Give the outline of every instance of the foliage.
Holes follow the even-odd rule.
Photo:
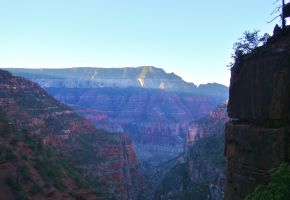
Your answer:
[[[245,200],[289,200],[290,198],[290,167],[287,163],[283,163],[276,169],[271,170],[270,173],[271,179],[270,177],[270,182],[265,186],[258,186],[255,191],[255,192],[247,196]]]
[[[35,167],[38,171],[43,179],[48,183],[53,183],[53,184],[58,190],[62,191],[64,186],[64,185],[61,178],[61,171],[59,167],[55,165],[54,161],[50,159],[42,158],[40,158],[35,160]]]
[[[41,192],[42,191],[42,187],[36,183],[33,183],[29,191],[29,194],[34,195]]]
[[[259,34],[260,31],[254,30],[253,32],[247,31],[244,32],[242,37],[238,38],[238,41],[234,43],[233,48],[234,52],[231,57],[233,58],[234,62],[232,62],[227,66],[232,67],[233,67],[235,61],[236,62],[242,56],[250,53],[255,49],[260,46],[264,45],[266,43],[270,36],[267,32],[263,35],[262,36],[260,35]]]
[[[26,165],[20,165],[19,167],[18,165],[17,172],[19,176],[23,182],[27,182],[32,180],[32,175],[29,169]]]
[[[32,195],[44,192],[45,188],[49,188],[53,186],[58,190],[67,193],[72,193],[66,186],[63,179],[65,177],[70,177],[78,187],[87,189],[100,196],[105,196],[103,191],[103,186],[96,178],[90,179],[81,174],[80,170],[75,167],[75,163],[52,147],[44,146],[40,137],[36,135],[31,134],[31,132],[18,126],[7,119],[4,112],[2,112],[0,108],[0,119],[4,120],[0,122],[0,133],[5,131],[5,134],[0,134],[0,140],[5,141],[0,144],[0,164],[11,163],[12,161],[15,167],[11,168],[4,178],[4,182],[10,189],[16,199],[21,200],[27,199],[27,194]],[[42,185],[33,178],[30,168],[34,168],[46,184]],[[20,149],[20,142],[30,149],[31,154]],[[93,138],[88,138],[85,140],[80,142],[83,148]]]
[[[17,193],[20,189],[20,185],[18,180],[10,173],[8,173],[5,178],[4,181],[7,186],[9,186],[9,187],[13,193]]]

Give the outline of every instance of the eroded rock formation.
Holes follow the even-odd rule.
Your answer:
[[[189,128],[188,136],[185,142],[185,149],[184,162],[179,158],[174,162],[168,164],[168,172],[164,175],[164,178],[155,193],[155,199],[158,200],[174,199],[178,200],[185,199],[191,199],[202,200],[206,199],[215,200],[223,200],[224,171],[225,169],[225,160],[223,155],[224,131],[224,126],[227,119],[226,104],[219,106],[207,116],[199,120],[194,121]]]
[[[36,84],[23,78],[13,76],[6,71],[0,70],[0,108],[5,114],[12,124],[16,124],[25,130],[29,131],[32,136],[39,137],[45,146],[54,147],[54,149],[61,152],[70,158],[77,167],[80,170],[94,180],[99,181],[98,190],[107,199],[115,198],[123,200],[132,199],[137,199],[139,192],[142,188],[143,184],[143,177],[130,140],[126,134],[114,134],[97,129],[92,123],[79,115],[69,107],[61,103],[56,100]]]
[[[228,91],[226,87],[215,83],[196,86],[194,84],[186,82],[176,75],[172,73],[167,73],[161,69],[153,67],[140,67],[136,68],[114,68],[110,69],[102,68],[80,68],[58,69],[8,69],[13,73],[30,79],[36,82],[46,89],[49,93],[62,102],[72,107],[83,116],[91,121],[97,127],[108,131],[119,132],[126,132],[134,142],[137,155],[143,166],[146,171],[150,171],[154,166],[173,158],[183,151],[183,143],[186,133],[188,125],[191,121],[203,117],[223,101],[227,99]]]

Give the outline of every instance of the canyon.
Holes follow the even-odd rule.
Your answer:
[[[181,200],[192,199],[201,199],[222,200],[224,195],[225,164],[224,149],[224,131],[225,123],[228,119],[227,114],[227,105],[225,103],[215,108],[212,112],[203,118],[192,122],[189,127],[184,145],[185,149],[183,156],[183,159],[176,159],[167,165],[168,170],[163,179],[155,191],[154,199],[158,200],[177,199]]]
[[[174,158],[183,152],[183,145],[186,138],[188,126],[192,121],[204,117],[214,109],[219,104],[227,99],[228,93],[228,88],[222,85],[214,83],[197,86],[192,83],[188,83],[184,81],[178,76],[173,73],[166,73],[163,69],[147,66],[143,67],[131,68],[79,68],[57,69],[7,69],[12,73],[29,79],[37,83],[41,86],[50,94],[60,101],[71,107],[84,117],[89,120],[98,128],[111,132],[126,132],[133,141],[133,146],[139,160],[144,171],[149,173],[155,167],[162,163]]]
[[[22,152],[24,155],[18,159],[21,164],[26,163],[25,167],[35,174],[31,180],[39,184],[41,188],[46,188],[46,181],[44,177],[49,178],[53,177],[57,178],[57,183],[61,182],[71,190],[77,191],[82,189],[77,186],[80,180],[74,180],[76,171],[81,172],[82,176],[90,180],[87,184],[90,188],[94,188],[94,193],[98,195],[88,199],[137,199],[143,184],[143,177],[140,166],[133,149],[131,141],[126,134],[120,133],[110,133],[98,129],[89,121],[80,116],[73,110],[69,107],[57,101],[44,90],[36,84],[23,78],[14,76],[10,73],[0,69],[0,109],[7,121],[6,125],[1,119],[1,127],[8,127],[1,129],[1,134],[10,134],[13,141],[9,143],[9,137],[0,137],[1,156],[4,148],[9,148],[10,144],[13,152]],[[38,169],[35,165],[35,158],[31,154],[37,150],[31,149],[32,147],[50,149],[51,148],[67,157],[69,166],[72,165],[76,169],[75,173],[69,171],[73,178],[68,178],[67,172],[58,172],[57,176],[49,172],[43,173],[41,177],[36,171],[42,169],[46,169],[44,166]],[[41,196],[45,199],[57,199],[62,198],[71,199],[75,199],[74,195],[64,194],[66,196],[61,198],[62,190],[54,186],[50,186],[52,191],[45,194],[48,189],[44,189],[32,194],[30,198],[37,199]],[[12,163],[8,160],[4,160],[1,164],[0,179],[1,185],[5,185],[5,173],[10,170],[13,178],[16,168],[7,169]],[[31,148],[25,144],[25,140],[20,140],[13,139],[15,134],[19,138],[23,138],[30,137],[32,141],[36,141]],[[10,186],[16,190],[20,189],[14,187],[14,179],[10,178]],[[9,192],[7,198],[12,198],[16,193]],[[52,165],[49,169],[53,171],[54,161],[52,161]],[[9,191],[7,186],[3,186],[5,191]],[[25,184],[23,188],[27,192]],[[94,194],[87,192],[89,196]],[[86,192],[85,188],[82,192]]]

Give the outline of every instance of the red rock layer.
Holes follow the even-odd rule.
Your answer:
[[[44,144],[52,146],[60,150],[73,158],[81,144],[79,141],[85,141],[90,149],[97,152],[95,160],[98,158],[98,163],[88,167],[88,163],[82,163],[78,162],[79,167],[83,169],[85,173],[93,176],[97,176],[107,186],[108,196],[115,197],[119,199],[136,199],[140,188],[142,188],[143,180],[137,160],[130,141],[127,136],[123,134],[117,135],[113,135],[109,133],[98,130],[88,121],[79,116],[67,106],[58,102],[36,84],[22,78],[12,76],[10,73],[0,70],[0,107],[6,112],[8,117],[24,128],[41,137]],[[82,146],[81,151],[85,151],[86,146]],[[87,170],[92,167],[95,170]],[[92,156],[91,160],[95,159]]]

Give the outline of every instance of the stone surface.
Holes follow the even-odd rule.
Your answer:
[[[278,166],[283,162],[289,162],[290,144],[289,138],[290,134],[289,128],[290,122],[290,38],[290,31],[274,36],[263,46],[256,49],[251,53],[243,56],[240,60],[237,61],[232,69],[232,73],[228,109],[228,114],[232,119],[227,123],[225,131],[226,136],[225,153],[227,157],[227,168],[225,190],[225,200],[242,200],[249,194],[254,191],[259,184],[266,184],[269,178],[269,170]]]
[[[283,127],[281,128],[273,128],[273,129],[247,124],[236,124],[231,122],[227,122],[225,131],[226,137],[226,147],[225,151],[228,161],[226,188],[227,187],[225,199],[243,199],[248,194],[254,191],[256,186],[262,183],[266,183],[269,177],[268,173],[271,168],[278,167],[283,162],[287,161],[288,150],[287,149],[289,140],[287,138],[290,133],[288,128]]]
[[[244,120],[256,120],[260,121],[265,120],[290,120],[290,105],[289,107],[290,97],[289,93],[290,89],[290,48],[289,50],[290,41],[282,38],[269,43],[264,46],[257,49],[252,53],[244,56],[236,63],[232,69],[229,96],[228,111],[229,117]]]
[[[227,144],[225,152],[227,157],[230,161],[254,168],[266,171],[273,167],[277,167],[281,162],[285,160],[287,154],[286,150],[287,142],[286,138],[287,138],[288,131],[286,127],[278,128],[264,128],[264,127],[247,124],[236,124],[229,121],[226,126],[225,132],[226,136],[226,144]]]

